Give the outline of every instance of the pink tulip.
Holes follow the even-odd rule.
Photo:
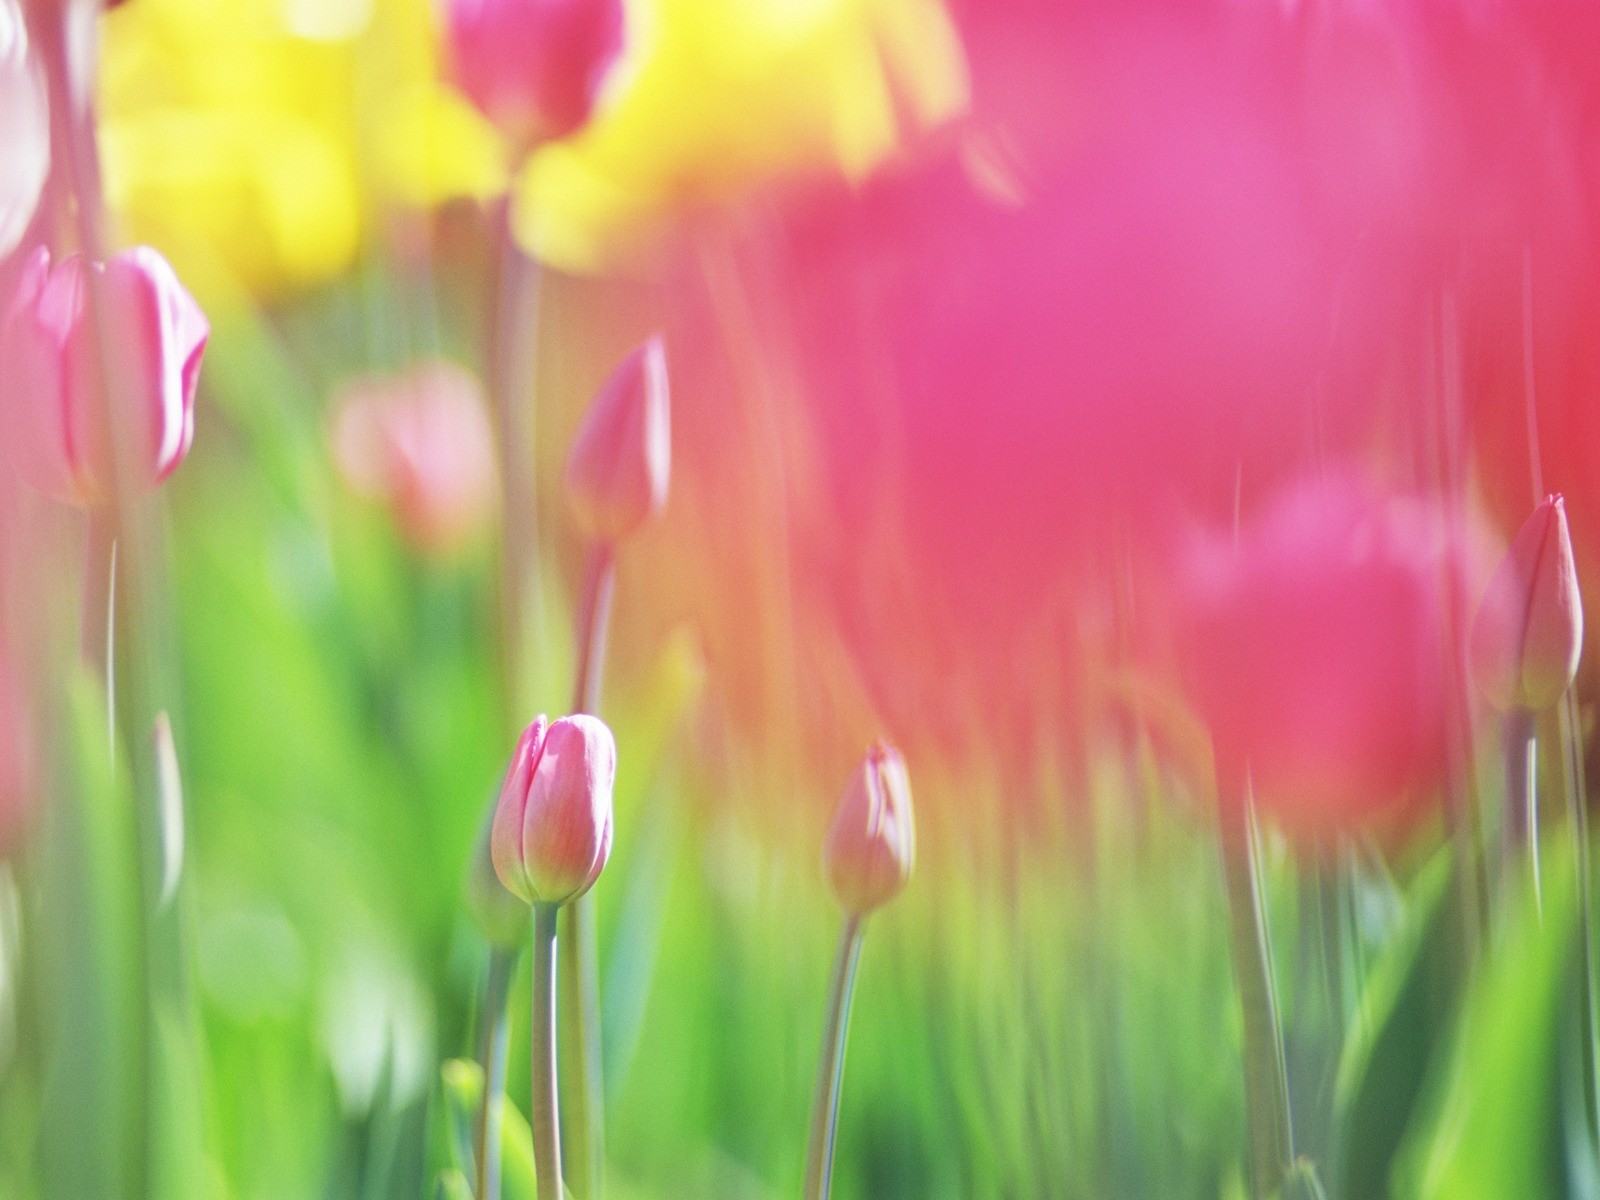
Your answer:
[[[446,10],[446,30],[454,76],[463,93],[521,150],[572,133],[586,123],[623,48],[624,16],[621,0],[449,0]]]
[[[0,357],[7,365],[9,385],[3,396],[9,444],[23,478],[44,494],[81,507],[94,507],[113,499],[113,436],[137,437],[133,486],[149,490],[166,479],[187,454],[193,438],[195,397],[201,360],[210,332],[206,318],[159,253],[142,246],[119,254],[104,264],[92,264],[75,255],[52,266],[48,252],[39,248],[25,267],[17,295],[0,331]],[[96,327],[89,317],[91,275],[103,299],[109,343],[104,352],[94,342]],[[108,398],[100,394],[102,363],[108,359],[118,374],[108,396],[113,403],[132,405],[132,412],[108,414]]]
[[[852,916],[863,916],[889,902],[908,882],[915,858],[915,837],[909,780],[903,758],[891,747],[878,742],[868,752],[840,802],[825,848],[825,863],[831,887],[840,906]]]
[[[669,482],[671,453],[669,385],[664,341],[657,335],[628,355],[606,381],[592,403],[575,436],[566,464],[566,491],[574,513],[584,531],[597,540],[615,543],[635,531],[665,506]]]
[[[45,96],[41,78],[29,58],[26,32],[22,17],[12,0],[0,0],[0,259],[12,251],[30,223],[49,164],[49,134]]]
[[[1474,678],[1489,700],[1502,711],[1538,712],[1552,707],[1575,679],[1582,647],[1583,616],[1571,539],[1562,496],[1551,496],[1540,504],[1519,531],[1482,600],[1473,628],[1471,648]]]
[[[422,553],[448,555],[470,542],[492,516],[496,487],[493,444],[482,393],[476,378],[464,369],[445,361],[424,362],[398,374],[367,376],[348,383],[341,391],[332,436],[336,459],[344,478],[355,492],[387,504],[407,541]]]
[[[1222,805],[1241,803],[1247,776],[1259,806],[1290,834],[1312,843],[1363,827],[1398,830],[1440,786],[1450,762],[1452,724],[1461,712],[1454,647],[1480,548],[1473,531],[1429,500],[1381,493],[1348,479],[1299,484],[1280,496],[1260,518],[1237,535],[1221,535],[1199,549],[1192,578],[1186,648],[1194,698],[1212,733]]]
[[[533,721],[520,739],[495,812],[491,833],[491,857],[502,884],[528,904],[562,905],[579,897],[591,887],[608,860],[612,838],[612,796],[616,767],[616,747],[609,727],[593,716],[575,714],[546,726],[545,717]]]

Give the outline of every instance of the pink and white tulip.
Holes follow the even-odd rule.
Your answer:
[[[887,903],[903,889],[909,879],[915,860],[915,835],[909,780],[903,757],[891,747],[878,742],[868,752],[842,797],[825,846],[825,864],[831,888],[840,906],[851,916],[864,916]]]
[[[615,543],[627,537],[660,512],[666,503],[671,470],[670,393],[664,340],[658,334],[626,356],[603,385],[580,423],[566,462],[565,485],[569,503],[582,530],[597,541]]]
[[[165,480],[185,457],[193,440],[195,399],[202,357],[210,334],[209,322],[163,257],[153,249],[142,246],[120,253],[101,265],[74,255],[55,264],[42,247],[29,258],[0,334],[0,357],[7,365],[7,386],[0,396],[9,449],[22,478],[42,493],[78,507],[91,508],[111,502],[118,465],[132,467],[131,490],[150,490]],[[91,292],[98,289],[106,328],[94,321]],[[111,364],[117,373],[109,390],[102,387],[103,365]],[[117,439],[136,439],[130,447],[116,448]]]
[[[1491,702],[1502,711],[1540,712],[1553,706],[1575,679],[1582,647],[1583,617],[1574,554],[1563,497],[1556,495],[1545,499],[1520,529],[1483,598],[1472,631],[1471,660],[1475,681]]]
[[[608,860],[612,841],[612,799],[616,768],[616,746],[609,728],[595,716],[574,715],[547,725],[543,716],[533,721],[520,739],[497,806],[491,831],[491,857],[502,884],[526,903],[559,906],[581,897],[593,884]]]

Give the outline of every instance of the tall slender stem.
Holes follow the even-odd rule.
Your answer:
[[[1256,1200],[1268,1200],[1276,1194],[1295,1158],[1289,1101],[1286,1062],[1272,963],[1270,935],[1265,915],[1259,858],[1255,852],[1253,822],[1248,804],[1236,804],[1236,814],[1222,830],[1222,861],[1229,913],[1233,961],[1243,1017],[1243,1065],[1249,1135],[1252,1194]]]
[[[1537,750],[1535,715],[1518,709],[1507,715],[1503,732],[1506,779],[1504,821],[1503,869],[1510,870],[1517,853],[1528,853],[1536,906],[1542,909],[1542,901],[1538,843]]]
[[[509,1031],[507,1000],[517,958],[517,949],[496,946],[491,948],[483,1000],[480,1055],[483,1078],[483,1090],[475,1131],[475,1200],[500,1200],[501,1113],[507,1070]]]
[[[81,449],[109,465],[109,491],[90,528],[92,562],[86,577],[86,625],[105,629],[106,680],[113,739],[121,737],[137,793],[141,1030],[130,1055],[131,1072],[146,1099],[131,1150],[131,1173],[138,1191],[149,1194],[187,1188],[198,1175],[201,1133],[187,1118],[199,1110],[198,1035],[186,982],[181,908],[175,901],[173,848],[182,845],[181,811],[164,804],[151,732],[171,682],[159,615],[164,569],[150,504],[137,498],[142,432],[130,426],[138,407],[127,400],[127,371],[118,351],[126,343],[126,316],[111,307],[99,273],[87,272],[84,317],[88,341],[74,365],[87,372],[98,413],[99,444]],[[75,247],[91,262],[104,262],[109,250],[94,102],[100,4],[78,2],[41,6],[29,16],[48,86],[53,162],[73,203]],[[179,1042],[161,1040],[162,1028],[179,1034]]]
[[[535,464],[536,419],[534,393],[541,283],[540,266],[521,252],[511,229],[511,204],[508,197],[497,205],[494,218],[498,260],[487,350],[488,384],[496,422],[498,465],[502,490],[500,612],[505,667],[504,698],[508,729],[519,729],[525,716],[527,663],[537,637],[537,502]]]
[[[1597,1008],[1595,971],[1596,955],[1592,906],[1592,876],[1587,807],[1588,797],[1583,772],[1584,758],[1576,697],[1570,687],[1561,701],[1559,727],[1564,756],[1567,802],[1572,826],[1580,910],[1579,914],[1582,948],[1581,1024],[1585,1057],[1585,1090],[1593,1133],[1600,1140],[1600,1055],[1595,1040],[1600,1034],[1600,1012]]]
[[[531,1125],[536,1172],[538,1200],[563,1200],[556,1042],[556,957],[558,908],[544,904],[533,905],[531,1052]]]
[[[615,551],[609,543],[597,543],[591,551],[587,568],[577,633],[577,652],[572,709],[574,713],[597,714],[600,704],[612,603],[615,587]]]
[[[862,942],[863,918],[853,915],[846,918],[841,931],[831,984],[811,1117],[803,1195],[804,1200],[827,1200],[830,1193],[836,1142],[838,1108],[845,1058],[850,1013]]]
[[[593,892],[562,908],[559,943],[560,1043],[565,1069],[562,1078],[563,1107],[567,1115],[568,1184],[577,1200],[599,1200],[603,1190],[604,1122],[601,1030],[599,1014],[598,951]],[[599,708],[615,576],[614,547],[600,542],[591,551],[580,607],[572,712],[594,714]]]

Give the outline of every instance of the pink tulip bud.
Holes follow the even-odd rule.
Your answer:
[[[915,839],[909,780],[904,761],[897,751],[881,742],[871,747],[841,800],[825,848],[825,865],[836,900],[849,915],[863,916],[887,903],[905,887],[915,862]]]
[[[1472,629],[1471,662],[1477,684],[1494,705],[1503,710],[1543,711],[1556,703],[1576,676],[1582,646],[1583,618],[1573,551],[1563,498],[1556,494],[1544,500],[1522,526],[1484,596]]]
[[[574,715],[548,725],[541,716],[522,734],[503,788],[491,829],[491,853],[495,869],[505,887],[529,904],[563,905],[590,889],[608,859],[612,837],[612,795],[616,765],[616,747],[608,726],[591,715]]]
[[[43,81],[30,60],[25,26],[13,0],[0,0],[0,259],[13,250],[30,223],[49,164],[49,133]]]
[[[357,493],[387,504],[407,541],[420,552],[446,556],[468,543],[487,523],[493,512],[496,484],[493,443],[480,386],[473,375],[450,362],[425,362],[396,375],[373,375],[354,380],[341,389],[332,436],[335,457],[346,483]]]
[[[141,247],[118,254],[104,264],[92,264],[75,255],[52,266],[48,252],[41,248],[29,260],[0,335],[0,357],[8,372],[4,420],[12,452],[23,478],[41,492],[82,508],[108,503],[113,493],[113,435],[140,439],[128,458],[138,469],[131,485],[149,490],[166,479],[187,454],[193,438],[195,397],[201,360],[210,332],[208,321],[165,260],[153,249]],[[117,373],[110,391],[111,402],[133,406],[133,412],[108,414],[106,398],[99,393],[103,361],[114,363]],[[97,323],[90,319],[91,280],[103,299],[105,349],[96,345]]]
[[[520,151],[570,134],[588,122],[604,85],[621,54],[625,35],[622,0],[447,0],[446,19],[449,55],[456,84]]]
[[[658,334],[629,354],[601,387],[578,429],[566,462],[566,491],[577,521],[587,534],[600,541],[616,543],[636,530],[665,506],[669,482],[671,453],[669,385],[664,341]]]

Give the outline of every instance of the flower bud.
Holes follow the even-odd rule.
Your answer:
[[[526,903],[562,905],[582,895],[593,884],[608,859],[612,837],[612,795],[616,765],[616,747],[608,726],[591,715],[574,715],[547,725],[542,716],[529,726],[520,739],[498,803],[490,836],[493,865],[503,884]]]
[[[46,101],[42,80],[30,59],[24,21],[13,0],[0,0],[0,259],[12,252],[30,223],[48,169],[50,148]]]
[[[487,524],[493,512],[496,485],[493,440],[479,383],[471,373],[452,363],[431,360],[394,375],[365,376],[346,384],[340,393],[332,434],[335,458],[346,483],[358,494],[386,503],[408,544],[423,554],[447,556],[469,543]]]
[[[628,536],[663,508],[667,497],[671,457],[669,385],[664,341],[658,334],[629,354],[600,389],[578,429],[566,462],[566,491],[576,518],[585,533],[597,540],[614,543]]]
[[[836,900],[849,915],[864,916],[892,899],[907,883],[914,863],[915,841],[909,781],[904,761],[897,751],[881,742],[871,747],[840,802],[825,848],[825,865]]]
[[[623,49],[624,17],[622,0],[449,0],[445,13],[449,56],[456,85],[520,152],[574,132],[589,120],[602,90]]]
[[[210,332],[208,321],[165,260],[153,249],[139,246],[98,265],[74,255],[52,266],[47,250],[38,249],[24,268],[18,291],[0,331],[0,357],[8,372],[4,419],[9,446],[23,478],[42,493],[83,508],[108,503],[113,493],[114,435],[139,439],[126,457],[138,470],[130,485],[149,490],[166,479],[187,454],[193,438],[195,397],[201,360]],[[133,411],[112,413],[99,391],[103,361],[114,363],[118,374],[109,392],[113,403],[132,406]],[[105,321],[103,332],[91,318],[91,286],[99,289]],[[100,332],[109,340],[103,356],[94,339]]]
[[[1472,631],[1471,662],[1476,683],[1494,705],[1505,711],[1541,712],[1555,704],[1576,676],[1582,646],[1583,618],[1572,545],[1562,496],[1548,496],[1520,528],[1480,605]]]

